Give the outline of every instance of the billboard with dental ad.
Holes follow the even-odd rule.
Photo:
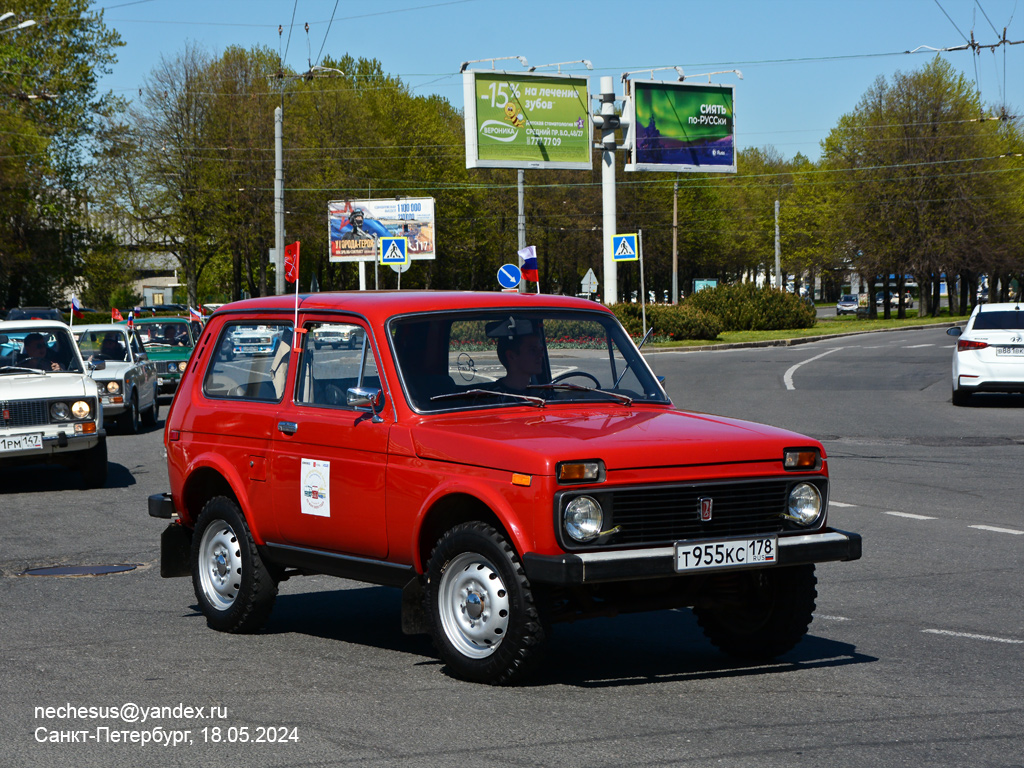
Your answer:
[[[627,80],[628,150],[625,171],[668,171],[733,173],[737,171],[736,160],[733,87],[728,85],[678,83],[674,82]]]
[[[378,259],[379,242],[382,237],[407,239],[407,254],[409,259],[435,259],[435,198],[420,198],[395,198],[371,200],[340,200],[328,202],[329,237],[329,261],[334,262],[372,262]]]
[[[587,78],[564,75],[546,75],[486,70],[471,70],[463,73],[467,168],[563,169],[588,170],[592,169],[592,143],[593,131]]]

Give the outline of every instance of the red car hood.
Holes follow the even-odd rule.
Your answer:
[[[557,409],[551,407],[526,413],[520,409],[498,412],[491,410],[485,415],[448,415],[423,421],[411,429],[416,454],[421,458],[535,474],[553,474],[556,462],[574,459],[603,459],[608,470],[761,461],[781,461],[783,448],[821,445],[817,441],[793,432],[746,421],[666,409],[632,408]]]

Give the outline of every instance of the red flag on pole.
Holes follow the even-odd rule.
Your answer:
[[[123,321],[123,317],[116,307],[112,309],[112,322],[118,322]]]
[[[300,241],[285,246],[284,253],[285,278],[287,282],[292,283],[297,282],[299,275],[299,267]]]

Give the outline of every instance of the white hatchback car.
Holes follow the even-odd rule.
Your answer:
[[[0,468],[41,463],[58,463],[81,471],[85,487],[102,487],[107,480],[107,456],[106,435],[103,429],[103,412],[95,381],[90,376],[91,371],[104,369],[105,363],[84,363],[67,324],[45,320],[0,322]]]
[[[1024,305],[1016,303],[977,304],[964,328],[954,327],[947,330],[948,335],[958,338],[952,362],[952,400],[955,405],[965,406],[974,392],[1024,392]]]

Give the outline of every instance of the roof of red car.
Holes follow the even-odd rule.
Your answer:
[[[360,291],[299,294],[299,305],[302,310],[342,310],[380,319],[398,314],[478,308],[487,309],[509,308],[529,310],[543,308],[602,310],[611,311],[599,303],[585,299],[550,294],[407,290],[403,291]],[[217,310],[216,314],[239,312],[295,310],[295,295],[284,295],[254,298],[226,304]]]

